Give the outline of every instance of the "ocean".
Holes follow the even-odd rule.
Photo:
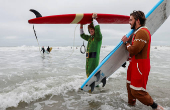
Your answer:
[[[0,110],[152,110],[151,107],[143,105],[138,100],[135,107],[128,106],[127,100],[126,79],[126,75],[127,67],[125,68],[120,67],[118,70],[107,79],[106,86],[98,85],[101,87],[95,88],[93,93],[85,92],[79,89],[86,79],[85,67],[86,59],[85,54],[80,53],[80,47],[74,47],[74,50],[71,46],[65,47],[54,47],[50,54],[40,54],[38,47],[30,46],[23,46],[19,47],[0,47]],[[157,103],[164,107],[165,109],[170,110],[170,47],[166,46],[152,46],[150,58],[151,58],[151,69],[149,77],[147,86],[147,90],[154,100]],[[102,46],[101,50],[100,61],[102,61],[105,57],[115,46]]]

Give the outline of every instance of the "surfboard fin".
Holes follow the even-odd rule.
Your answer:
[[[121,66],[125,68],[126,66],[126,62]]]
[[[106,77],[104,77],[101,82],[103,83],[103,87],[102,85],[103,88],[106,84]]]
[[[37,11],[33,9],[30,9],[31,13],[32,11],[36,16],[36,18],[41,17],[43,16]]]
[[[94,76],[96,76],[97,80],[96,82],[98,82],[100,78],[100,72],[101,70],[97,72]]]
[[[95,86],[95,82],[94,82],[90,85],[91,89],[91,92],[93,92]]]

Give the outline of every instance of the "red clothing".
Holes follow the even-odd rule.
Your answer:
[[[148,29],[143,27],[142,27],[136,31],[133,37],[132,41],[132,45],[128,44],[127,46],[127,50],[129,51],[131,58],[127,73],[127,83],[130,83],[130,87],[135,90],[141,90],[146,91],[146,87],[150,70],[150,51],[151,35]]]

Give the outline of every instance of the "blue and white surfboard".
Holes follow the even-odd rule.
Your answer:
[[[96,86],[102,82],[104,87],[106,83],[106,79],[112,74],[119,68],[120,68],[123,63],[128,60],[127,59],[129,54],[125,47],[126,46],[122,43],[124,42],[122,41],[108,54],[98,66],[85,81],[82,85],[81,88],[81,89],[85,91],[89,91],[89,90],[93,91],[95,86]],[[146,15],[147,20],[146,21],[146,26],[149,30],[152,36],[154,33],[159,27],[163,24],[170,14],[170,0],[160,0]],[[132,30],[125,36],[129,37],[134,31],[135,30]]]

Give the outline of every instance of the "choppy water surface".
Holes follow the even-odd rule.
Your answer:
[[[151,108],[144,105],[137,101],[137,105],[133,107],[128,106],[127,102],[126,81],[126,74],[127,68],[120,68],[112,75],[107,79],[107,83],[104,88],[100,87],[95,89],[93,93],[84,92],[79,89],[83,83],[86,79],[85,70],[85,54],[80,53],[79,49],[74,48],[74,53],[72,47],[53,47],[52,53],[41,56],[38,47],[29,47],[24,46],[20,47],[0,47],[0,110],[62,110],[128,110],[151,110]],[[147,90],[155,101],[156,102],[166,108],[170,110],[170,47],[164,47],[158,46],[156,50],[154,46],[152,46],[151,51],[151,70],[147,87]],[[101,56],[100,61],[115,47],[109,46],[104,47],[106,48],[101,48]]]

